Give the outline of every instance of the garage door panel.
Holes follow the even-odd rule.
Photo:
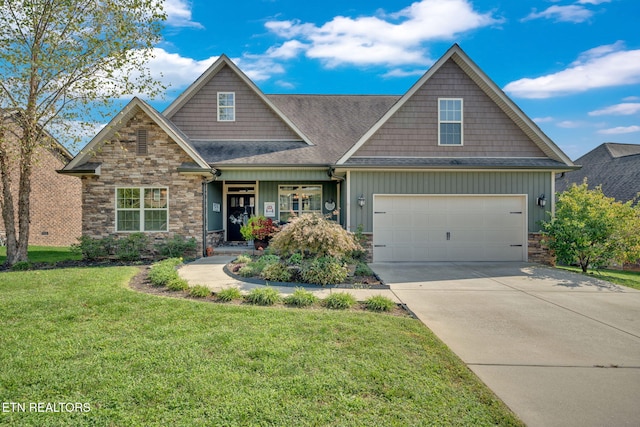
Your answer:
[[[374,261],[518,261],[526,260],[526,217],[524,196],[447,196],[419,195],[381,196],[377,195],[374,199],[374,211],[386,213],[374,215],[374,255]]]

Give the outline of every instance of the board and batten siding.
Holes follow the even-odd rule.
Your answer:
[[[540,149],[453,60],[449,60],[391,117],[382,126],[353,156],[358,157],[381,156],[422,157],[442,156],[446,157],[547,157]],[[438,146],[438,98],[463,98],[463,146]]]
[[[546,211],[551,210],[552,190],[552,173],[547,171],[513,172],[480,171],[476,172],[413,172],[391,171],[386,172],[366,171],[351,171],[349,184],[350,190],[350,229],[355,230],[358,225],[362,224],[365,232],[372,232],[373,202],[373,194],[463,194],[467,195],[480,194],[526,194],[528,198],[527,206],[528,214],[528,232],[537,232],[541,230],[540,221],[550,219]],[[539,194],[545,194],[548,204],[544,209],[537,206],[536,202]],[[365,196],[366,204],[364,208],[360,208],[357,203],[357,199],[361,194]]]
[[[234,140],[301,140],[299,136],[243,81],[226,65],[182,107],[169,118],[191,139]],[[235,92],[235,121],[227,122],[217,122],[217,92]]]

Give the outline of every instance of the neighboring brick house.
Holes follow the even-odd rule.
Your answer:
[[[56,173],[61,169],[73,158],[69,151],[47,134],[46,142],[39,147],[34,158],[34,163],[31,182],[30,205],[30,227],[29,244],[43,246],[68,246],[77,242],[81,234],[81,183],[76,179]],[[19,178],[16,162],[12,170],[12,189],[16,215],[16,232],[18,228],[17,217],[17,203]],[[16,129],[13,115],[5,111],[2,117],[6,128]],[[14,135],[7,130],[5,136],[8,142],[14,141],[10,148],[17,150],[18,146]],[[6,237],[4,222],[0,216],[0,236]],[[0,180],[0,192],[3,184]]]
[[[577,169],[570,159],[479,69],[457,44],[453,46],[403,95],[266,95],[224,54],[162,113],[135,97],[61,172],[83,178],[83,234],[95,237],[111,235],[119,237],[142,230],[154,241],[178,235],[195,238],[203,247],[242,240],[238,229],[248,216],[262,214],[284,222],[291,214],[314,213],[329,215],[349,231],[360,227],[371,240],[373,261],[516,261],[539,260],[540,222],[554,206],[553,193],[556,174]]]

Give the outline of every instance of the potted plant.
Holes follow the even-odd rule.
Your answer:
[[[249,218],[248,223],[240,227],[240,232],[244,239],[248,241],[253,240],[255,249],[265,249],[268,245],[269,240],[279,231],[279,227],[271,218],[267,218],[263,216],[256,216]]]

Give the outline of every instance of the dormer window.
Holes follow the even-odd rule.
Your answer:
[[[439,98],[438,103],[439,131],[438,140],[439,145],[459,146],[463,145],[463,100],[460,98]]]
[[[218,92],[218,107],[217,111],[218,121],[235,121],[235,92]]]

